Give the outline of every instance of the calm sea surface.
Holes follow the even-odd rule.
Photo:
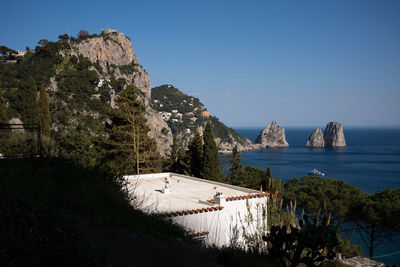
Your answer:
[[[374,193],[378,190],[383,190],[389,187],[400,188],[400,127],[369,128],[365,127],[343,127],[347,146],[342,149],[312,149],[305,146],[309,136],[315,128],[286,128],[286,138],[289,144],[289,148],[279,149],[266,149],[241,153],[243,165],[251,165],[265,169],[269,166],[274,177],[285,181],[294,177],[300,178],[314,168],[326,174],[326,178],[340,179],[360,188],[368,193]],[[238,133],[254,142],[258,133],[263,128],[234,128]],[[398,243],[386,246],[376,250],[375,256],[400,251],[400,241]],[[395,256],[379,258],[375,260],[385,261],[386,264],[400,264],[400,253]],[[222,168],[226,170],[229,163],[228,157],[224,155],[221,158]]]

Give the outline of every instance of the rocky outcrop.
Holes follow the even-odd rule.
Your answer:
[[[104,80],[109,80],[112,75],[117,79],[123,78],[127,84],[134,84],[143,94],[141,98],[145,111],[145,116],[150,129],[149,135],[156,140],[158,151],[164,156],[167,154],[173,141],[171,130],[167,124],[162,118],[160,114],[151,108],[151,87],[150,78],[147,72],[140,65],[130,39],[123,34],[115,30],[107,29],[99,35],[82,40],[72,44],[70,55],[75,56],[82,55],[86,57],[93,63],[97,63],[101,66],[102,70],[99,76]],[[110,95],[112,104],[115,97],[114,90],[111,90],[112,94]]]
[[[261,144],[262,147],[271,147],[269,148],[278,147],[288,147],[289,145],[285,137],[285,129],[280,127],[277,123],[278,122],[272,121],[274,122],[269,123],[265,129],[258,134],[255,144]]]
[[[345,139],[342,125],[338,122],[329,122],[325,128],[324,137],[325,146],[328,147],[345,147],[346,143]]]
[[[321,129],[319,128],[317,128],[309,137],[309,138],[306,144],[307,147],[324,147],[325,145],[324,138],[324,134],[323,134]]]

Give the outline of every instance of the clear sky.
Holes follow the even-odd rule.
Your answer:
[[[204,1],[143,1],[10,1],[6,0],[1,3],[0,30],[0,44],[15,49],[25,50],[26,46],[34,47],[39,39],[57,40],[57,36],[68,31],[73,35],[83,28],[94,34],[107,27],[119,30],[131,38],[140,62],[151,76],[152,86],[172,84],[186,93],[199,97],[211,113],[229,126],[265,126],[269,121],[276,120],[282,126],[324,126],[329,121],[340,121],[346,126],[400,126],[400,1],[382,0],[282,1],[224,1],[220,0]]]

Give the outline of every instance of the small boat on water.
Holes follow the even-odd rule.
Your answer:
[[[325,173],[323,173],[319,171],[315,168],[311,171],[306,172],[310,175],[315,176],[325,176]]]

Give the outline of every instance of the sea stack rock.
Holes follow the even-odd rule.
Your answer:
[[[317,128],[309,137],[309,138],[306,144],[307,147],[324,147],[325,145],[324,138],[324,134],[323,134],[321,129],[319,128]]]
[[[288,147],[289,145],[285,137],[285,129],[280,127],[277,123],[278,122],[272,121],[274,122],[269,123],[265,129],[259,133],[256,139],[255,143],[261,144],[261,146],[266,147]]]
[[[328,147],[345,147],[346,145],[343,129],[342,125],[338,122],[329,122],[325,128],[324,137],[325,146]]]

